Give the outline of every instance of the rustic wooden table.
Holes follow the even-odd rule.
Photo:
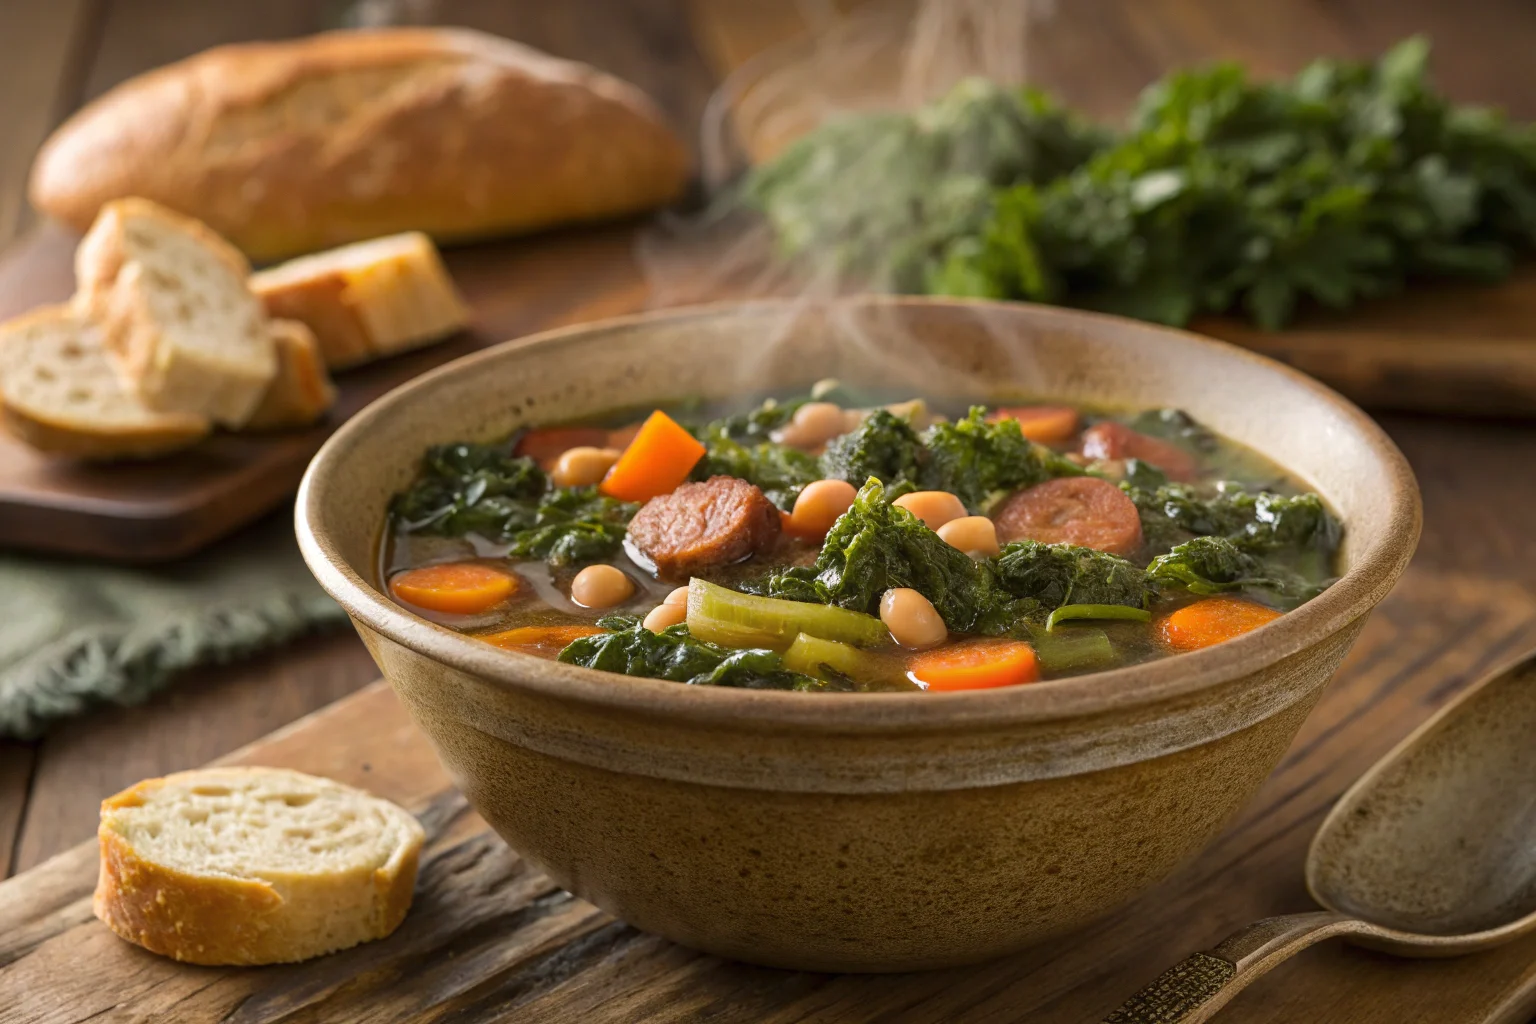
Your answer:
[[[1426,506],[1421,549],[1404,583],[1379,612],[1333,688],[1370,696],[1357,704],[1370,723],[1316,715],[1254,809],[1221,841],[1232,856],[1222,886],[1244,894],[1224,900],[1205,930],[1212,940],[1249,917],[1305,908],[1299,852],[1331,800],[1366,765],[1482,670],[1536,643],[1536,482],[1529,471],[1536,453],[1536,424],[1389,415],[1381,419],[1419,474]],[[263,0],[259,3],[208,3],[204,0],[15,0],[0,4],[0,247],[35,226],[23,198],[26,169],[41,137],[69,110],[127,76],[217,43],[305,34],[362,11],[486,28],[608,69],[649,89],[680,126],[695,126],[720,72],[797,28],[794,5],[745,0],[566,0],[558,5],[497,0]],[[1168,66],[1220,56],[1241,59],[1263,72],[1286,71],[1317,53],[1370,53],[1416,30],[1433,37],[1437,77],[1459,98],[1498,103],[1524,118],[1536,115],[1536,6],[1525,0],[1333,0],[1061,0],[1036,62],[1046,78],[1073,99],[1103,114],[1123,108],[1136,89]],[[141,708],[106,710],[68,724],[35,744],[0,743],[0,878],[32,867],[93,833],[98,799],[140,778],[203,763],[363,686],[377,674],[364,649],[350,632],[309,639],[250,662],[201,670]],[[1243,844],[1243,824],[1258,815],[1281,817],[1296,855],[1257,856]],[[616,313],[612,279],[562,297],[562,317]]]

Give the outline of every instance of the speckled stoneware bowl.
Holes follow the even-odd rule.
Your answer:
[[[767,303],[708,307],[606,322],[522,339],[451,363],[381,398],[340,429],[311,464],[297,500],[301,550],[319,581],[350,613],[372,654],[473,805],[513,847],[565,887],[636,926],[723,956],[783,967],[843,971],[895,971],[978,962],[1072,930],[1136,896],[1205,846],[1276,764],[1374,606],[1392,587],[1414,549],[1421,517],[1415,482],[1401,454],[1365,415],[1322,386],[1279,365],[1225,344],[1125,320],[1026,305],[869,298],[828,305]],[[691,396],[803,386],[827,376],[936,396],[1032,396],[1125,407],[1176,406],[1295,471],[1332,503],[1345,521],[1347,574],[1322,596],[1270,625],[1216,648],[1083,678],[971,693],[826,695],[705,688],[600,673],[493,648],[426,621],[392,602],[378,587],[376,553],[388,498],[410,480],[426,444],[500,438],[518,427]]]

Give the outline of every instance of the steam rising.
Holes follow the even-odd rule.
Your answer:
[[[906,331],[900,310],[826,310],[827,317],[806,317],[810,306],[868,288],[868,282],[832,268],[832,261],[816,261],[815,271],[775,259],[773,229],[738,200],[733,187],[746,167],[767,161],[812,128],[841,115],[882,110],[910,110],[939,98],[964,79],[977,76],[1016,86],[1027,83],[1030,27],[1053,12],[1054,0],[892,0],[864,5],[852,14],[840,14],[831,0],[798,0],[796,6],[809,29],[806,36],[758,54],[725,79],[705,109],[700,145],[701,175],[709,197],[704,213],[688,218],[670,218],[641,238],[637,253],[654,308],[739,298],[775,297],[793,300],[775,334],[778,339],[814,323],[855,341],[865,359],[908,366],[911,385],[921,393],[977,393],[975,375],[946,364]],[[1027,392],[1038,375],[1024,345],[1005,345],[1013,361],[988,375],[995,387]],[[758,390],[776,345],[738,354],[742,390]],[[889,154],[871,153],[869,169],[878,172]],[[978,306],[975,315],[985,323],[987,312]]]

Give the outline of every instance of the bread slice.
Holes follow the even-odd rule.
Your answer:
[[[231,767],[188,771],[142,782],[102,802],[99,832],[101,867],[93,904],[96,916],[121,938],[177,960],[204,965],[251,965],[300,961],[389,935],[402,921],[410,905],[424,832],[417,820],[398,806],[347,786],[286,769]]]
[[[432,241],[422,232],[410,232],[358,243],[284,263],[255,274],[249,284],[271,316],[302,321],[314,331],[330,368],[341,369],[411,349],[443,338],[464,326],[469,315]]]
[[[320,418],[334,403],[336,390],[330,379],[324,359],[314,334],[305,324],[293,320],[275,319],[270,321],[271,334],[277,346],[278,370],[261,403],[246,425],[248,430],[279,430],[308,426]]]
[[[190,445],[209,433],[210,423],[203,417],[182,413],[156,412],[122,386],[96,326],[65,306],[45,307],[0,325],[0,417],[10,432],[38,450],[82,459],[99,460],[156,456]]]
[[[245,286],[250,268],[241,254],[204,225],[143,199],[128,198],[107,204],[76,252],[77,306],[102,323],[108,348],[114,355],[123,378],[150,406],[163,411],[202,415],[227,428],[241,427],[256,409],[276,371],[278,361],[261,304]]]

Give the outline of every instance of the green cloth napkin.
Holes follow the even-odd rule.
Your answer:
[[[139,702],[169,683],[178,671],[199,664],[231,661],[284,642],[312,629],[344,623],[346,615],[316,584],[301,560],[293,533],[291,509],[276,514],[193,557],[161,567],[123,567],[80,561],[0,554],[0,738],[31,738],[54,722],[104,703],[126,705]]]

